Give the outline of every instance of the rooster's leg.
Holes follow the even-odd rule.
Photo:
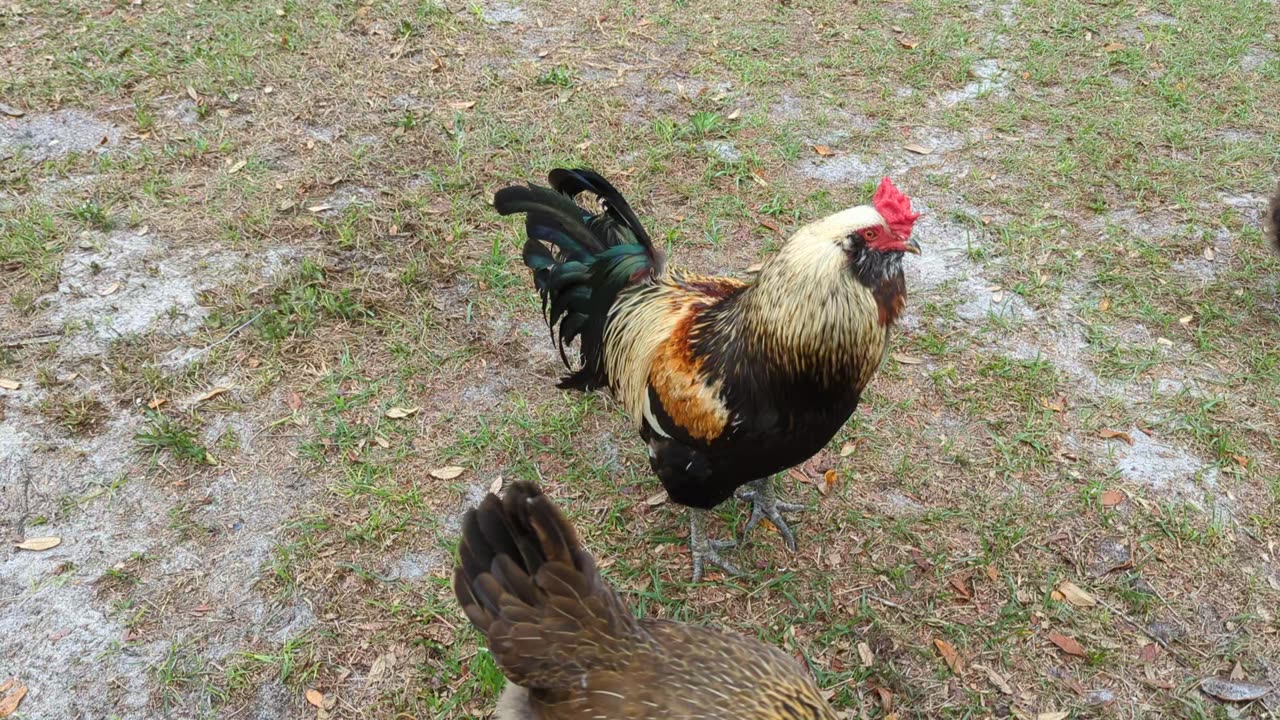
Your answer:
[[[693,558],[693,582],[700,582],[703,576],[705,563],[709,562],[732,575],[740,575],[741,571],[733,564],[719,556],[718,551],[736,546],[736,542],[711,539],[706,536],[704,525],[707,511],[699,509],[691,509],[691,520],[690,547]]]
[[[788,549],[794,552],[796,548],[796,540],[785,519],[782,512],[796,512],[805,509],[805,505],[785,502],[778,499],[774,493],[771,484],[771,478],[766,477],[747,484],[738,498],[752,501],[753,507],[751,516],[744,529],[744,535],[752,529],[763,519],[768,519],[777,529]]]

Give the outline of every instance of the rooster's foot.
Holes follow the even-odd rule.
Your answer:
[[[706,511],[696,509],[691,511],[690,547],[693,559],[693,582],[700,582],[703,578],[705,566],[708,562],[732,575],[741,575],[741,571],[732,563],[719,556],[719,551],[735,547],[737,542],[711,539],[706,536],[703,524],[705,520]]]
[[[753,501],[752,514],[744,529],[744,535],[749,532],[763,519],[768,519],[775,527],[782,537],[787,548],[792,552],[796,551],[796,540],[782,513],[787,512],[796,512],[806,509],[805,505],[781,501],[775,495],[771,486],[771,478],[764,478],[747,484],[739,495],[740,499]]]

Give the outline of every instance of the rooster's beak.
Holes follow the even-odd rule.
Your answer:
[[[909,239],[906,243],[905,247],[907,252],[912,254],[919,255],[921,254],[921,249],[919,245],[915,239]]]

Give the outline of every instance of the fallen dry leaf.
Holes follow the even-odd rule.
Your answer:
[[[0,377],[0,388],[8,390],[16,390],[21,387],[21,383],[13,379]]]
[[[1126,45],[1124,43],[1116,42],[1111,42],[1104,45],[1103,50],[1108,53],[1118,52],[1126,49]]]
[[[390,447],[390,443],[387,440],[380,436],[375,436],[374,441],[380,448],[387,449]]]
[[[27,693],[27,687],[24,685],[17,685],[2,699],[0,699],[0,718],[8,717],[14,713]]]
[[[1129,433],[1122,431],[1105,428],[1098,432],[1100,438],[1105,439],[1110,439],[1117,438],[1122,440],[1132,447],[1134,443],[1133,439]]]
[[[147,403],[148,408],[155,410],[162,406],[168,402],[167,398],[162,397],[154,398]]]
[[[919,45],[919,41],[904,37],[898,37],[898,41],[901,46],[908,50],[913,50]]]
[[[1071,655],[1081,657],[1085,656],[1085,651],[1083,647],[1078,641],[1071,637],[1055,631],[1048,633],[1048,639],[1061,650],[1065,653]]]
[[[19,549],[33,551],[41,551],[50,549],[57,546],[61,543],[61,538],[54,536],[28,538],[14,546]]]
[[[504,484],[504,478],[499,474],[491,483],[488,490],[490,494],[496,495],[500,494]]]
[[[882,687],[876,687],[877,694],[881,705],[883,709],[886,713],[891,713],[893,708],[894,700],[894,694],[886,688]]]
[[[839,457],[847,457],[853,454],[856,448],[854,444],[855,443],[847,442],[842,445],[842,446],[839,452]]]
[[[1101,504],[1105,507],[1114,507],[1120,505],[1125,499],[1125,494],[1118,490],[1105,490],[1100,497]]]
[[[25,111],[3,103],[0,103],[0,114],[2,114],[11,117],[22,117],[25,115]]]
[[[868,644],[864,642],[859,642],[857,645],[857,650],[863,667],[869,667],[873,665],[874,661],[874,656]]]
[[[198,93],[191,84],[186,86],[186,91],[191,100],[198,103],[200,100]]]
[[[923,363],[923,360],[914,356],[900,353],[893,353],[892,356],[895,360],[901,364],[908,365],[919,365]]]
[[[909,152],[921,155],[928,155],[932,153],[933,149],[914,143],[903,145],[903,149]]]
[[[464,110],[472,108],[477,104],[477,101],[458,101],[454,102],[449,102],[449,108],[456,110]]]
[[[430,470],[430,475],[441,480],[451,480],[457,478],[464,472],[464,468],[457,466],[448,466]]]
[[[301,397],[297,392],[291,390],[286,393],[285,400],[288,407],[292,410],[297,411],[303,406],[303,401]]]
[[[17,678],[14,677],[10,677],[0,684],[0,694],[6,693],[14,684]]]
[[[754,263],[746,269],[746,273],[759,273],[763,266],[763,263]]]
[[[1152,642],[1145,645],[1139,650],[1139,659],[1145,663],[1153,663],[1158,657],[1160,648],[1157,643]]]
[[[1108,311],[1110,309],[1112,302],[1108,297],[1103,297],[1099,302],[1098,307],[1099,311],[1104,312]]]
[[[829,494],[838,480],[838,473],[833,469],[827,469],[823,475],[822,482],[819,486],[820,492],[824,495]]]
[[[1059,585],[1058,590],[1070,604],[1079,607],[1091,607],[1097,604],[1096,598],[1086,591],[1080,588],[1070,581],[1064,581]]]
[[[949,578],[949,583],[952,587],[963,599],[967,600],[972,599],[972,592],[969,587],[969,575],[966,573],[961,575],[954,575]]]
[[[215,386],[197,398],[196,402],[199,403],[207,401],[224,393],[229,391],[231,388],[224,386]]]
[[[113,283],[99,291],[100,296],[108,296],[113,294],[119,290],[121,286],[118,282]]]
[[[939,652],[948,666],[955,675],[962,675],[964,667],[963,660],[958,652],[951,643],[941,639],[935,639],[934,643]]]
[[[307,689],[305,693],[305,697],[308,703],[318,708],[323,708],[324,704],[324,695],[316,689]]]
[[[333,207],[331,204],[324,203],[311,206],[307,207],[307,210],[314,213],[317,213],[332,209]]]
[[[1231,702],[1245,702],[1259,699],[1272,690],[1271,686],[1237,681],[1215,677],[1211,677],[1201,680],[1201,690],[1214,697]]]
[[[1064,720],[1069,717],[1069,711],[1055,711],[1057,712],[1042,713],[1036,714],[1036,720]]]
[[[247,164],[247,160],[241,160],[230,166],[228,170],[228,174],[234,174],[238,172],[244,168]]]
[[[835,153],[829,146],[821,145],[814,145],[813,149],[816,154],[823,157],[833,156]]]
[[[1006,679],[995,670],[984,665],[976,664],[972,666],[984,672],[990,682],[1002,693],[1006,695],[1013,695],[1013,690]]]
[[[415,406],[411,408],[393,407],[386,411],[385,416],[392,419],[400,419],[409,417],[420,411],[420,407]]]
[[[742,112],[740,108],[735,108],[727,117],[728,120],[735,120],[740,117]]]

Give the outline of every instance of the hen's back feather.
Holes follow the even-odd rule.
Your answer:
[[[835,715],[809,676],[785,653],[744,636],[688,624],[634,618],[599,573],[591,555],[583,549],[572,527],[536,485],[516,482],[501,500],[491,494],[464,518],[459,564],[454,575],[454,591],[469,620],[484,634],[496,662],[512,683],[499,705],[499,720],[573,720],[602,717],[641,720],[688,720],[730,717],[764,720],[834,720]]]

